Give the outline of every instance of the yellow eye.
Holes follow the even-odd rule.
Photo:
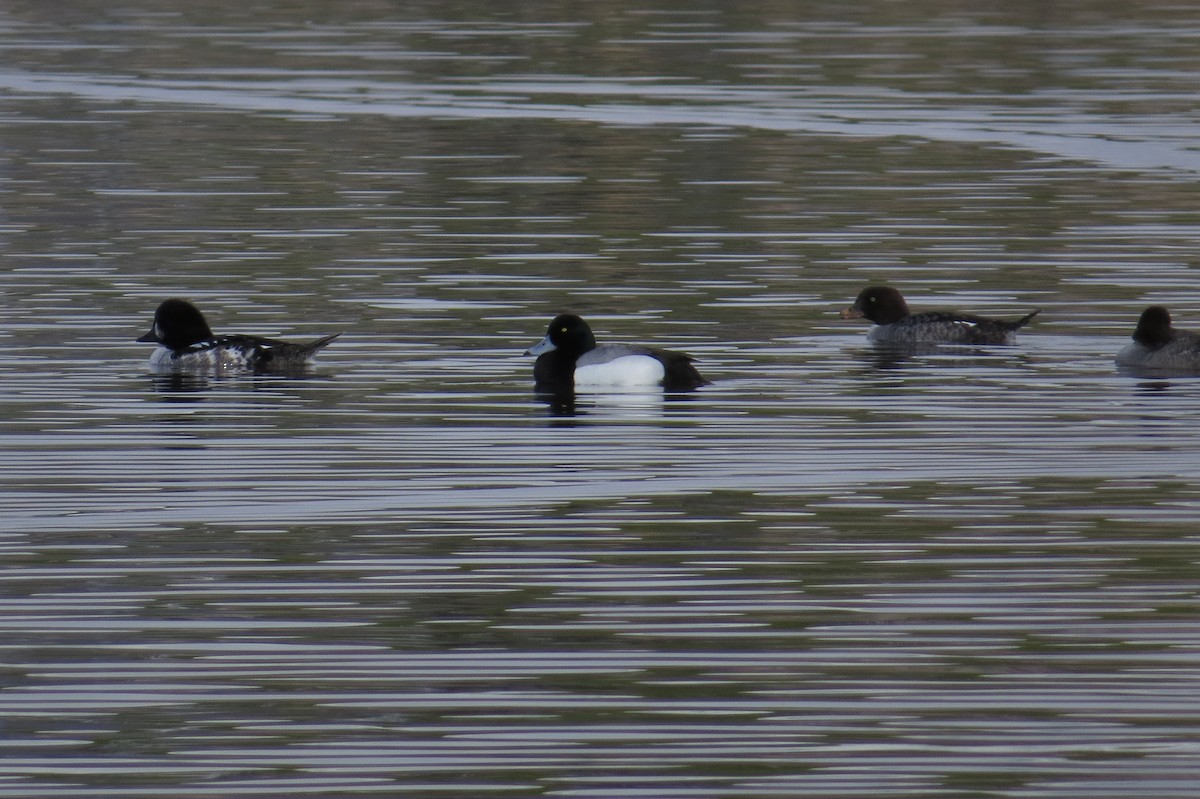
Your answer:
[[[568,328],[566,327],[561,327],[559,331],[563,333],[567,332]]]

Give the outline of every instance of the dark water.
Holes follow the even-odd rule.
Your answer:
[[[1120,375],[1111,362],[1146,304],[1167,303],[1181,327],[1200,328],[1195,219],[1196,10],[1175,4],[1019,4],[986,13],[950,4],[559,4],[165,4],[13,4],[0,13],[0,553],[0,797],[500,796],[627,797],[1194,797],[1200,774],[1200,380]],[[566,409],[534,397],[527,348],[563,309],[586,315],[604,341],[646,341],[692,352],[714,384],[688,396],[588,394]],[[177,378],[150,375],[139,336],[165,296],[196,300],[217,330],[303,338],[344,330],[310,376]],[[880,358],[861,325],[836,318],[864,284],[901,285],[915,308],[956,307],[1005,317],[1043,309],[1015,346]]]

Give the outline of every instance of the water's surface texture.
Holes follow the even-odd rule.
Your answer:
[[[940,2],[794,3],[224,3],[133,0],[130,4],[11,2],[0,16],[0,797],[500,796],[505,797],[1196,797],[1200,766],[1200,378],[1120,375],[1111,363],[1146,304],[1168,304],[1182,328],[1200,329],[1198,9],[1174,3],[1007,4],[992,13]],[[645,341],[691,352],[714,384],[686,397],[639,393],[579,396],[573,407],[536,398],[525,350],[563,310],[584,314],[603,341]],[[149,347],[133,342],[168,295],[196,300],[217,330],[304,339],[343,330],[309,377],[171,378],[148,372]],[[1015,346],[882,357],[838,311],[871,281],[900,285],[915,308],[957,308],[1006,317],[1043,309]]]

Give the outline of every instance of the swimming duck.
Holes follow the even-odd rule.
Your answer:
[[[1168,310],[1162,306],[1150,306],[1142,312],[1132,337],[1133,340],[1118,352],[1115,359],[1118,366],[1177,371],[1200,372],[1200,334],[1174,330]]]
[[[160,344],[150,358],[151,366],[164,371],[232,371],[283,372],[301,370],[314,355],[341,334],[335,334],[302,344],[293,343],[247,335],[215,336],[199,309],[185,299],[167,299],[156,308],[152,327],[136,341]]]
[[[693,366],[693,358],[687,354],[645,346],[624,344],[597,344],[590,326],[578,315],[561,313],[550,322],[545,338],[524,353],[538,356],[534,368],[535,383],[540,391],[560,392],[578,389],[594,389],[660,386],[669,391],[687,391],[709,383]]]
[[[1017,330],[1030,322],[1040,311],[1036,310],[1015,321],[996,320],[958,312],[936,311],[912,314],[900,292],[894,288],[885,286],[871,286],[860,292],[853,305],[839,313],[842,319],[864,317],[875,324],[867,335],[872,342],[901,344],[920,343],[1010,344]]]

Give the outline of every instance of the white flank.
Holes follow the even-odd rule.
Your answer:
[[[626,387],[659,385],[665,374],[663,364],[655,358],[645,355],[626,355],[605,363],[577,367],[574,372],[575,388],[598,387]]]

